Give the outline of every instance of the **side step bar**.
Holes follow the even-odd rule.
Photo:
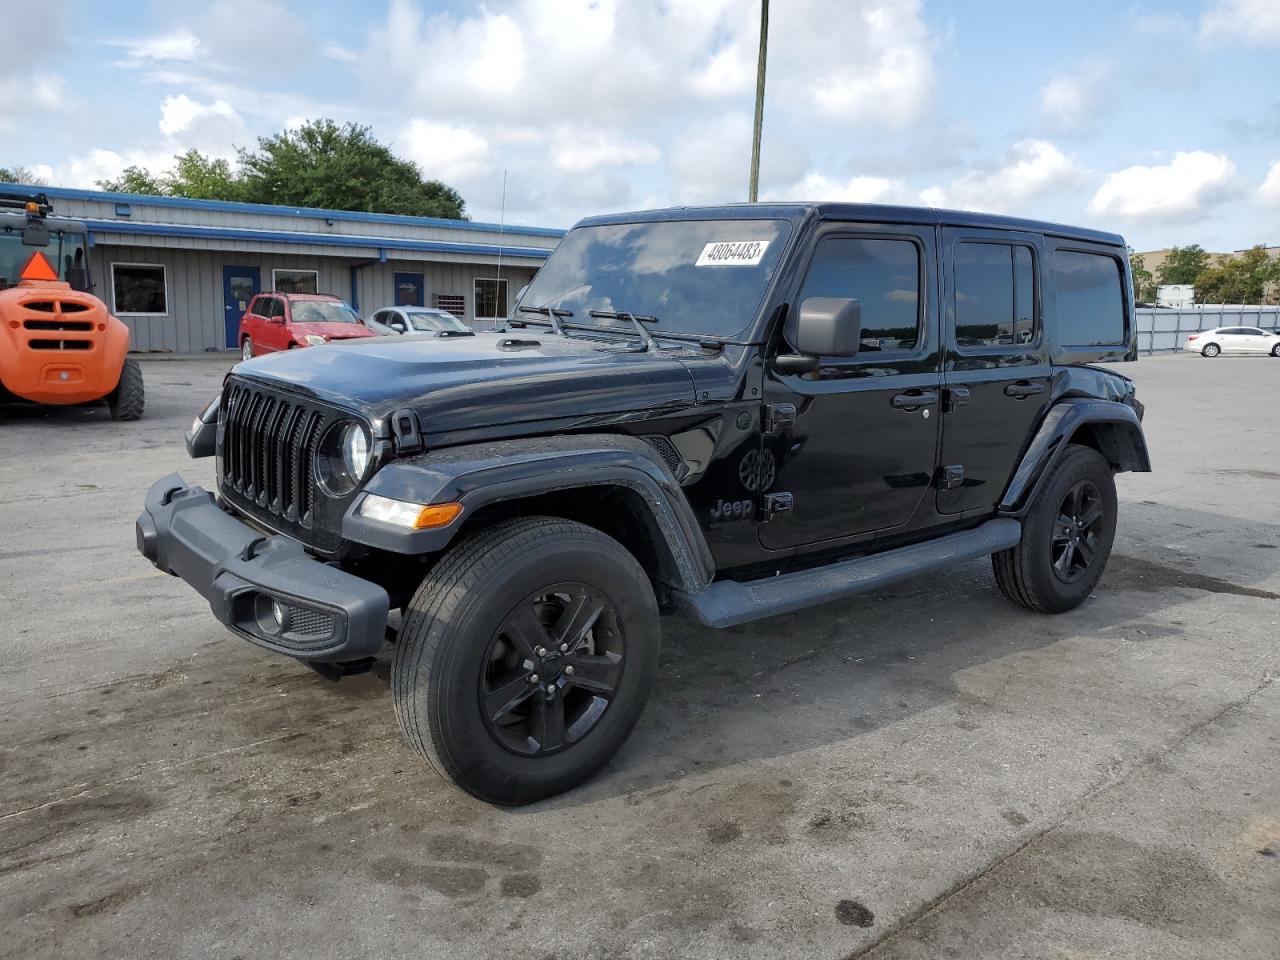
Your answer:
[[[1011,548],[1019,542],[1022,524],[1011,517],[989,520],[977,528],[889,551],[748,582],[716,581],[694,595],[678,591],[674,594],[677,604],[706,626],[718,628],[729,627],[874,590],[897,581]]]

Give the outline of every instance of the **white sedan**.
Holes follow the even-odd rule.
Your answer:
[[[1206,357],[1215,357],[1221,354],[1267,354],[1280,358],[1280,333],[1249,327],[1224,327],[1192,334],[1186,340],[1183,350],[1200,353]]]

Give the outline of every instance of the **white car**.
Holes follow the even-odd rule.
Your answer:
[[[423,334],[441,337],[473,336],[473,330],[451,313],[437,309],[408,306],[380,309],[366,322],[368,327],[376,333],[383,336]]]
[[[1198,352],[1207,357],[1215,357],[1221,354],[1267,354],[1280,358],[1280,334],[1251,327],[1222,327],[1189,335],[1182,349],[1192,352]]]

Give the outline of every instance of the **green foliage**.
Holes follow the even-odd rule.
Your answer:
[[[1262,304],[1268,283],[1280,282],[1280,260],[1270,258],[1262,245],[1258,245],[1236,256],[1219,257],[1216,263],[1205,268],[1195,279],[1196,299],[1201,303]]]
[[[138,167],[128,167],[118,179],[97,182],[102,189],[117,192],[223,200],[458,219],[466,219],[464,200],[456,190],[437,180],[426,180],[415,163],[400,159],[373,138],[370,128],[350,123],[340,126],[329,119],[308,122],[298,129],[259,139],[257,150],[239,149],[235,168],[226,160],[207,157],[194,149],[176,157],[173,169],[158,174]]]
[[[1196,282],[1196,278],[1210,265],[1208,253],[1197,243],[1184,247],[1173,247],[1166,259],[1157,270],[1157,277],[1159,284],[1191,284]]]
[[[464,201],[455,190],[436,180],[425,180],[416,164],[395,157],[387,147],[377,142],[368,127],[350,123],[339,126],[331,120],[321,120],[260,140],[257,151],[241,151],[239,156],[246,192],[257,202],[339,209],[386,212],[457,219],[464,218]]]
[[[1146,266],[1143,256],[1135,253],[1129,247],[1130,262],[1133,285],[1134,299],[1138,302],[1149,302],[1154,301],[1156,294],[1156,286],[1153,275]]]
[[[28,168],[19,165],[11,168],[0,167],[0,183],[6,183],[39,186],[46,186],[46,181]]]

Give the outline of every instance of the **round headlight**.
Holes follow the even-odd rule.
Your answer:
[[[317,477],[331,495],[340,497],[349,494],[358,486],[369,466],[371,458],[368,434],[361,424],[350,421],[336,425],[327,432],[322,440],[316,462]]]
[[[309,334],[303,337],[305,344],[315,346],[322,345],[327,342],[327,338],[321,335]]]

